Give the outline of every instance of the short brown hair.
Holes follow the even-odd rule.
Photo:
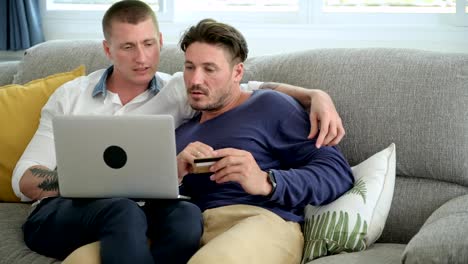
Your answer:
[[[184,34],[180,42],[180,48],[185,52],[188,47],[195,42],[198,42],[216,45],[220,46],[228,50],[232,57],[232,60],[237,63],[245,61],[248,55],[248,47],[245,38],[238,30],[231,26],[211,19],[205,19],[200,21],[197,25],[190,27]]]
[[[102,27],[104,36],[106,40],[109,40],[112,27],[112,22],[116,21],[121,22],[132,24],[137,24],[149,18],[151,18],[155,26],[156,33],[159,33],[159,28],[157,19],[155,14],[151,7],[147,4],[142,1],[136,0],[124,0],[115,3],[108,9],[104,15],[102,22]]]

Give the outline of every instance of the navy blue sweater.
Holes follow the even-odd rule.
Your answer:
[[[190,142],[199,141],[218,149],[230,147],[245,150],[251,153],[262,170],[272,169],[278,186],[270,198],[258,195],[251,195],[245,192],[240,184],[233,182],[218,184],[209,179],[210,173],[202,174],[190,174],[184,177],[181,193],[192,197],[192,201],[203,210],[227,205],[240,204],[256,205],[270,210],[289,221],[302,222],[304,207],[308,204],[318,205],[330,203],[352,187],[353,179],[350,167],[346,160],[336,147],[322,147],[318,150],[315,146],[316,139],[311,140],[307,139],[310,128],[310,123],[308,114],[293,98],[277,92],[268,90],[257,90],[243,104],[217,117],[200,124],[200,114],[181,126],[176,130],[177,152],[182,151]]]

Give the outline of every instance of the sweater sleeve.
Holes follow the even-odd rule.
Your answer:
[[[306,138],[310,127],[308,116],[300,107],[290,107],[287,114],[280,119],[278,128],[275,136],[271,143],[272,152],[279,158],[280,162],[279,168],[272,169],[277,183],[276,189],[272,195],[270,200],[288,207],[303,207],[308,204],[318,205],[330,203],[351,188],[354,180],[350,166],[342,154],[337,147],[322,147],[318,150],[315,146],[316,138],[309,140]]]

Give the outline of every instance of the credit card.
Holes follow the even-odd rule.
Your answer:
[[[200,173],[206,173],[210,172],[209,169],[209,167],[224,157],[209,157],[207,158],[202,158],[194,159],[193,169],[193,173],[197,174]]]

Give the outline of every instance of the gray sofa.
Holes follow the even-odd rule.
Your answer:
[[[397,151],[396,180],[392,204],[384,230],[377,243],[363,251],[320,258],[309,263],[468,263],[468,179],[468,54],[441,53],[404,49],[365,48],[361,49],[320,49],[284,54],[249,58],[246,63],[245,80],[255,80],[283,82],[306,87],[323,89],[331,95],[342,117],[347,130],[346,136],[340,146],[352,166],[395,142]],[[102,51],[100,40],[81,40],[75,41],[57,40],[41,44],[27,50],[21,62],[0,63],[0,85],[12,83],[23,83],[55,73],[71,70],[81,64],[85,64],[88,73],[109,65]],[[0,203],[0,263],[60,263],[52,259],[41,256],[29,250],[22,241],[21,225],[27,215],[30,205],[18,203]],[[170,73],[182,71],[183,57],[177,47],[169,45],[162,49],[160,71]]]

